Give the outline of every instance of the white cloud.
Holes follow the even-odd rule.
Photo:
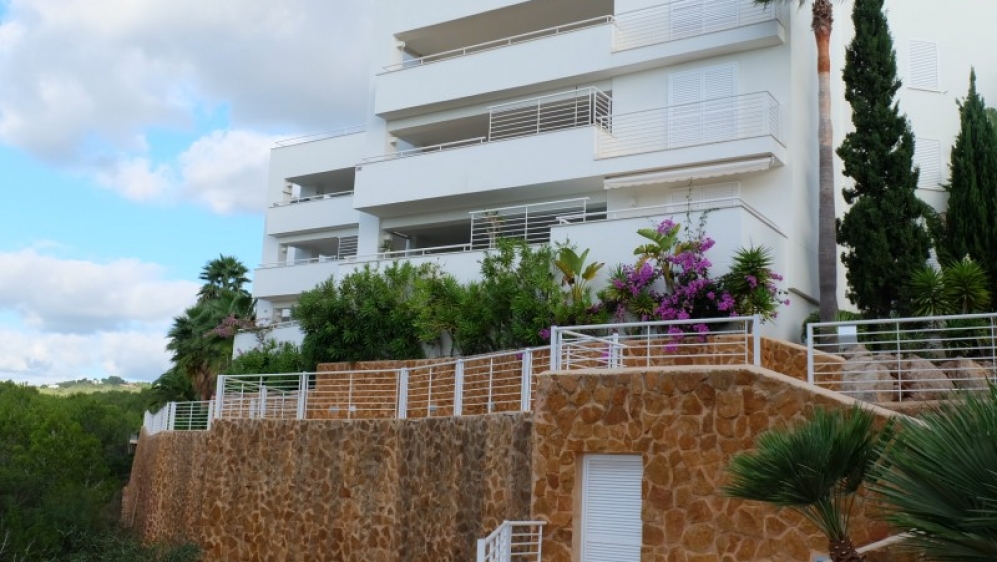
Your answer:
[[[92,334],[69,334],[47,333],[0,329],[0,380],[10,379],[33,384],[45,384],[91,377],[102,378],[113,375],[132,380],[152,381],[169,368],[169,353],[165,350],[166,338],[161,334],[132,331],[112,332],[100,332]]]
[[[163,164],[155,166],[147,158],[135,157],[120,160],[112,163],[105,169],[97,171],[96,179],[99,184],[115,191],[133,201],[150,201],[165,198],[170,194],[174,182],[171,177],[172,172],[168,166]]]
[[[257,130],[314,131],[349,123],[360,116],[365,102],[372,0],[286,0],[279,2],[247,2],[240,0],[10,0],[0,30],[0,139],[47,159],[75,166],[109,154],[141,152],[150,127],[189,127],[197,115],[224,107],[230,114],[233,127]]]
[[[160,266],[135,260],[118,260],[106,263],[58,259],[29,249],[15,252],[0,252],[0,311],[10,311],[18,315],[25,326],[44,331],[82,333],[102,331],[139,330],[164,334],[172,318],[194,302],[199,285],[193,282],[165,280]]]
[[[216,213],[229,213],[235,211],[261,212],[265,207],[267,169],[270,150],[276,138],[248,131],[215,131],[192,144],[179,158],[184,185],[183,196],[207,206]]]

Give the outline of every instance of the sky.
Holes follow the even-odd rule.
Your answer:
[[[0,0],[0,375],[0,379],[38,384],[115,375],[137,381],[152,381],[170,367],[165,335],[173,319],[195,300],[202,265],[221,254],[234,255],[253,270],[260,262],[269,152],[276,140],[362,123],[364,113],[373,0],[207,0]]]

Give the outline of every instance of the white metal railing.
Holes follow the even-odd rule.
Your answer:
[[[471,241],[470,245],[472,249],[482,249],[493,248],[497,240],[507,238],[519,239],[531,244],[549,243],[552,226],[574,222],[585,222],[587,215],[587,197],[564,200],[483,210],[471,212]]]
[[[593,86],[489,107],[489,126],[487,135],[426,146],[417,147],[365,158],[362,163],[369,164],[442,152],[527,136],[534,136],[542,133],[594,125],[605,125],[612,112],[612,98]]]
[[[404,368],[284,374],[246,375],[223,375],[218,378],[218,390],[213,414],[215,418],[256,419],[379,419],[468,415],[530,410],[531,405],[534,374],[549,367],[549,356],[545,347],[435,362]]]
[[[597,156],[601,158],[620,156],[766,136],[772,136],[781,143],[781,128],[780,105],[768,91],[721,98],[609,116],[602,119],[597,137]]]
[[[322,255],[313,258],[291,259],[278,262],[264,263],[259,265],[260,269],[268,269],[322,263],[343,261],[356,258],[358,250],[358,236],[343,236],[338,239],[338,252],[334,254]]]
[[[366,131],[366,125],[354,125],[339,129],[318,133],[279,140],[275,142],[275,147],[285,147],[344,136],[361,133]]]
[[[997,313],[865,320],[808,324],[806,329],[808,370],[808,381],[813,384],[843,393],[864,401],[881,402],[940,399],[954,391],[986,388],[989,380],[993,380],[997,366]]]
[[[548,95],[521,101],[491,106],[489,110],[489,124],[488,141],[501,140],[534,135],[559,130],[591,125],[601,122],[612,113],[612,98],[597,88],[588,87],[580,89]]]
[[[615,19],[616,24],[614,50],[618,51],[647,46],[768,21],[776,19],[778,14],[776,7],[770,4],[765,6],[756,4],[754,0],[674,0],[667,3],[618,14]]]
[[[607,15],[560,25],[500,39],[411,59],[384,67],[385,72],[393,72],[427,65],[433,63],[505,47],[521,43],[613,23],[613,15]]]
[[[362,163],[373,163],[440,152],[481,144],[487,142],[487,137],[476,137],[465,139],[432,145],[413,148],[371,157],[364,158]]]
[[[165,431],[202,431],[210,429],[214,416],[214,401],[197,401],[193,402],[169,402],[154,413],[147,411],[144,416],[143,427],[150,436]]]
[[[300,203],[311,202],[336,198],[351,196],[355,193],[352,189],[348,191],[315,195],[304,197],[294,197],[286,201],[272,203],[272,207],[280,207]]]
[[[541,562],[543,528],[546,523],[542,521],[505,521],[487,537],[477,541],[477,562]]]
[[[761,341],[758,327],[761,319],[757,316],[644,322],[563,327],[554,327],[551,331],[552,353],[552,371],[577,369],[683,365],[690,364],[717,365],[730,364],[761,365]]]
[[[721,197],[715,198],[694,200],[650,206],[632,207],[613,210],[603,210],[587,212],[583,215],[573,215],[568,222],[573,223],[581,223],[599,220],[613,221],[656,216],[670,216],[682,213],[705,211],[713,211],[734,208],[741,208],[767,226],[782,237],[788,237],[777,224],[752,205],[739,197]]]

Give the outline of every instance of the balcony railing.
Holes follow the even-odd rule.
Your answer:
[[[280,207],[300,203],[312,202],[317,201],[349,196],[353,196],[354,190],[324,194],[322,194],[304,197],[295,197],[285,201],[272,203],[272,207]]]
[[[546,522],[540,521],[505,521],[487,537],[477,541],[477,562],[541,562],[542,547],[543,529]]]
[[[551,227],[572,222],[583,222],[590,216],[587,210],[587,198],[574,199],[476,211],[471,213],[471,249],[484,249],[493,248],[497,240],[511,238],[525,241],[530,244],[541,244],[550,242]]]
[[[767,136],[771,136],[781,142],[781,121],[779,104],[767,91],[742,95],[610,116],[603,120],[597,142],[597,156],[602,158],[635,154]]]
[[[329,131],[279,140],[275,142],[275,147],[285,147],[344,136],[361,133],[366,131],[366,125],[355,125]]]
[[[612,112],[612,98],[597,88],[589,87],[578,90],[559,93],[517,102],[498,105],[490,107],[488,141],[495,141],[596,124],[606,119]]]
[[[612,113],[612,97],[593,86],[490,107],[488,135],[409,149],[366,158],[362,163],[374,163],[453,150],[498,141],[580,127],[603,124]]]
[[[595,27],[612,23],[614,19],[612,15],[607,15],[521,34],[483,43],[446,51],[408,60],[384,67],[385,72],[393,72],[422,66],[433,63],[509,46],[521,43]]]
[[[774,5],[761,6],[753,0],[674,0],[664,4],[619,14],[615,18],[616,32],[614,49],[618,51],[632,49],[725,30],[776,19],[777,13]]]

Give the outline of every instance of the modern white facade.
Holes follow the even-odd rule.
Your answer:
[[[368,121],[361,127],[273,148],[262,262],[253,279],[260,320],[286,321],[298,294],[331,276],[342,276],[360,263],[398,258],[438,262],[463,281],[474,277],[483,252],[497,236],[519,236],[534,242],[569,241],[608,265],[631,262],[638,229],[669,215],[682,223],[708,208],[707,231],[718,243],[709,255],[719,275],[736,247],[761,243],[771,248],[793,303],[770,332],[792,338],[816,301],[817,86],[816,55],[808,5],[798,11],[795,3],[765,8],[746,0],[377,0]],[[943,207],[949,148],[959,127],[956,100],[966,94],[970,66],[976,63],[982,94],[997,101],[997,69],[990,67],[984,23],[997,17],[997,4],[991,0],[887,0],[903,87],[899,99],[917,135],[923,198]],[[851,34],[850,3],[835,3],[834,66],[840,71]],[[833,73],[835,143],[851,126],[839,71]],[[838,175],[838,192],[847,179]]]

